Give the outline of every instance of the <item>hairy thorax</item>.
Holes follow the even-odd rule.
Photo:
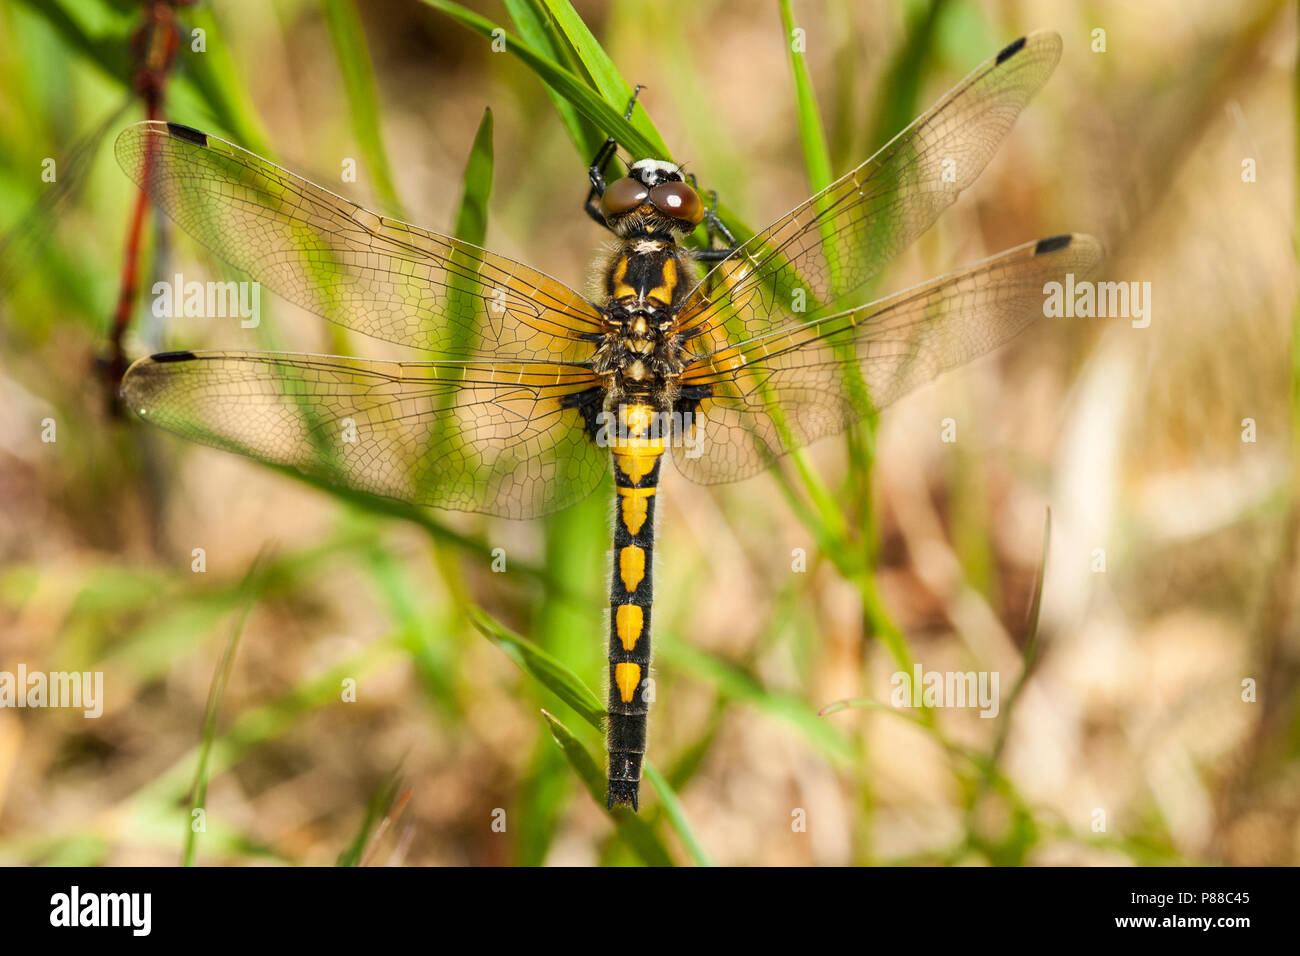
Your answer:
[[[675,316],[690,287],[690,259],[671,239],[627,238],[611,258],[604,272],[607,330],[594,358],[594,370],[607,380],[607,408],[628,400],[645,402],[664,412],[672,409],[683,364],[681,338],[672,332]]]

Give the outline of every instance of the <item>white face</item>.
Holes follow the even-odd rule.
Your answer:
[[[643,171],[658,173],[658,179],[682,179],[681,170],[675,163],[653,159],[645,159],[633,163],[630,169],[630,175],[637,179],[642,178],[637,174]]]

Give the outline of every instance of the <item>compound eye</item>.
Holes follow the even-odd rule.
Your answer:
[[[600,201],[601,212],[607,217],[621,215],[632,211],[645,202],[649,196],[649,192],[644,184],[630,177],[625,177],[617,180],[607,187]]]
[[[650,189],[650,201],[661,212],[675,219],[698,225],[704,218],[704,205],[698,194],[687,184],[680,182],[664,182]]]

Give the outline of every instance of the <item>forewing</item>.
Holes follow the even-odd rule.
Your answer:
[[[1038,32],[1017,41],[986,62],[869,159],[743,244],[737,253],[718,265],[693,291],[677,324],[697,354],[763,335],[845,307],[847,296],[864,286],[932,224],[985,167],[1023,108],[1048,78],[1059,59],[1063,42],[1055,32]]]
[[[599,331],[599,312],[591,302],[550,277],[481,248],[373,213],[228,142],[176,124],[145,122],[128,127],[118,138],[115,152],[123,169],[187,232],[232,265],[252,275],[283,297],[335,323],[371,337],[423,350],[437,358],[464,359],[488,356],[511,359],[580,361],[590,356],[591,346],[582,336]]]
[[[188,439],[298,471],[331,484],[434,507],[524,518],[549,513],[581,500],[598,485],[608,466],[608,455],[586,436],[579,412],[565,402],[598,384],[588,372],[550,363],[383,362],[290,353],[173,352],[138,360],[127,372],[121,389],[125,401],[139,416]]]
[[[683,397],[706,393],[695,415],[692,439],[674,444],[674,462],[686,477],[704,484],[736,480],[754,474],[788,451],[842,430],[938,375],[1002,345],[1044,314],[1045,284],[1091,273],[1102,257],[1101,243],[1087,235],[1063,235],[1018,246],[972,266],[854,310],[839,313],[720,349],[688,366],[681,379]]]

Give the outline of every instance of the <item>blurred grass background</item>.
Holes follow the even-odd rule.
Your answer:
[[[0,19],[0,519],[0,670],[103,670],[105,714],[0,709],[0,859],[7,863],[584,864],[598,863],[1289,864],[1300,860],[1300,655],[1296,531],[1296,6],[1289,3],[804,3],[471,3],[230,0],[181,10],[187,40],[168,90],[167,117],[226,137],[354,199],[443,232],[486,229],[486,245],[585,289],[592,255],[609,237],[581,213],[587,159],[604,134],[541,65],[476,33],[497,24],[576,76],[590,102],[621,114],[627,82],[647,84],[629,138],[670,147],[748,228],[760,227],[869,154],[983,59],[1031,28],[1062,33],[1064,60],[980,180],[896,266],[886,292],[1037,236],[1087,230],[1109,245],[1108,278],[1153,283],[1151,328],[1111,319],[1044,321],[1009,348],[906,399],[882,417],[755,480],[708,490],[666,477],[655,612],[657,693],[641,815],[609,814],[587,792],[605,759],[587,695],[602,693],[610,506],[606,494],[534,523],[428,511],[331,492],[109,416],[95,361],[103,352],[134,189],[112,160],[110,141],[141,109],[130,101],[128,41],[140,9],[125,0],[4,0]],[[278,301],[252,342],[230,319],[154,321],[143,305],[129,341],[133,357],[170,346],[350,351],[366,346]],[[930,670],[997,670],[1003,710],[991,721],[965,710],[817,712],[837,699],[889,701],[890,674],[915,662]],[[229,273],[167,222],[151,222],[144,279]],[[1031,612],[1047,507],[1053,518],[1040,617]],[[792,71],[789,26],[806,30],[806,55]],[[343,159],[357,159],[359,182],[338,182]],[[942,419],[955,419],[958,442],[939,442]],[[41,181],[44,158],[58,160],[59,182]],[[1257,681],[1257,701],[1242,702],[1242,680]]]

